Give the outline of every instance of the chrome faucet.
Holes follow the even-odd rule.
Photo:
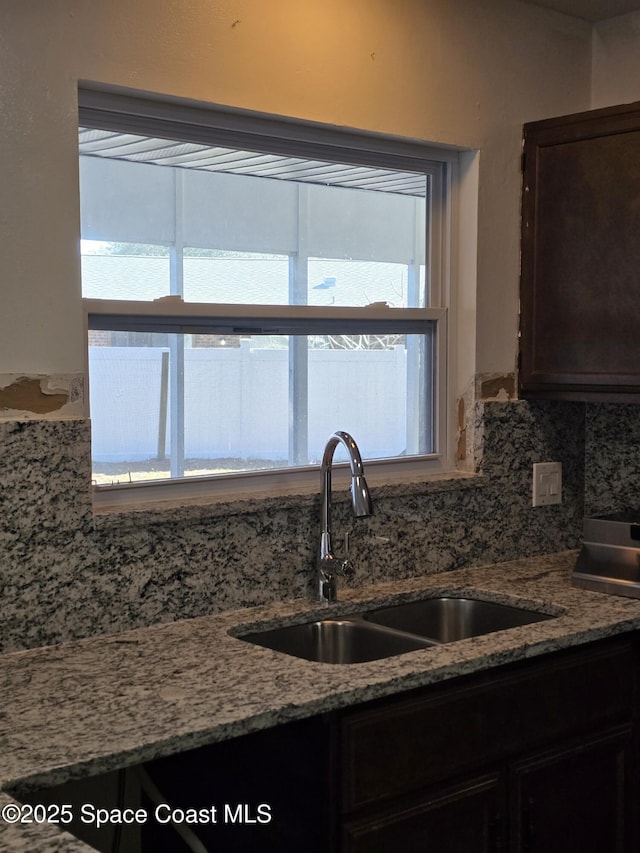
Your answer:
[[[344,558],[337,557],[333,552],[331,538],[331,471],[334,452],[338,444],[342,443],[348,452],[351,470],[351,500],[354,517],[369,517],[373,511],[370,493],[364,476],[361,456],[355,441],[349,433],[337,430],[328,440],[325,447],[321,465],[322,487],[322,512],[321,519],[322,525],[318,561],[318,585],[320,601],[333,602],[337,597],[337,576],[351,574],[352,570],[347,553]]]

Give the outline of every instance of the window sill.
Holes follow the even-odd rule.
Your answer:
[[[282,490],[254,489],[245,493],[215,497],[210,495],[188,498],[126,503],[124,499],[116,504],[94,505],[94,522],[97,528],[126,525],[137,526],[141,525],[182,522],[196,522],[200,520],[268,511],[294,509],[311,506],[320,500],[319,473],[314,484],[309,483],[294,489],[291,493],[283,494]],[[381,474],[367,476],[374,500],[403,497],[483,487],[487,481],[482,475],[465,472],[448,472],[407,476],[400,478]],[[333,500],[338,503],[349,500],[347,488],[334,478]]]

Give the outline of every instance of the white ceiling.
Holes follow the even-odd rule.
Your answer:
[[[640,0],[526,0],[536,5],[552,9],[560,12],[594,22],[640,10]]]

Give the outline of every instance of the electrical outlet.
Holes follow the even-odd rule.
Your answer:
[[[562,500],[562,465],[558,462],[545,462],[543,463],[534,463],[533,468],[533,484],[532,507],[545,506],[549,505],[560,504]]]

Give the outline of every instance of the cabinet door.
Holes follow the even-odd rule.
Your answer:
[[[545,753],[516,765],[513,772],[513,793],[512,850],[516,853],[629,853],[633,850],[629,820],[628,797],[632,750],[630,730],[623,729],[602,737],[591,739],[564,749]]]
[[[348,813],[399,800],[451,780],[468,778],[559,742],[624,724],[630,719],[633,700],[633,671],[636,661],[634,648],[625,640],[597,644],[586,649],[575,649],[505,669],[434,686],[411,696],[385,700],[374,706],[344,713],[340,727],[342,775],[341,808]]]
[[[210,811],[215,805],[215,819],[189,826],[208,851],[226,853],[335,853],[338,821],[334,800],[331,761],[332,724],[328,718],[320,716],[291,723],[149,762],[145,768],[151,780],[174,809]],[[150,819],[143,825],[141,850],[145,853],[188,853],[187,845],[183,843],[171,825]],[[145,797],[143,801],[150,815],[154,813],[155,804]]]
[[[342,853],[389,853],[394,850],[403,853],[492,853],[503,849],[503,786],[499,776],[489,775],[472,781],[445,792],[425,798],[409,806],[374,814],[370,809],[367,817],[346,821],[343,833]]]
[[[640,310],[640,239],[640,103],[548,120],[525,125],[522,216],[520,391],[522,396],[585,400],[634,401],[640,400],[640,350],[637,345]]]

